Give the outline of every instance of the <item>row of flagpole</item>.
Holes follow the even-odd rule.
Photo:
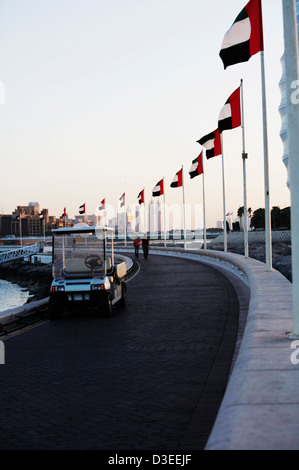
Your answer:
[[[271,239],[269,179],[267,121],[264,52],[263,35],[262,12],[261,0],[250,0],[236,19],[225,35],[222,44],[220,54],[225,70],[228,66],[247,61],[253,55],[260,52],[261,66],[263,135],[264,170],[265,212],[265,245],[267,270],[272,270],[272,258]],[[242,131],[242,145],[244,220],[244,255],[248,258],[248,231],[246,166],[247,154],[245,150],[245,134],[243,88],[243,80],[241,80],[239,88],[229,97],[218,118],[218,129],[196,141],[206,149],[206,159],[220,155],[222,156],[222,176],[223,210],[224,251],[227,251],[227,234],[226,217],[224,148],[223,130],[241,127]],[[157,184],[152,192],[153,197],[163,195],[164,203],[164,239],[166,244],[165,190],[164,177]],[[176,176],[181,172],[179,184],[170,184],[174,187],[182,186],[183,204],[184,238],[186,241],[185,200],[183,166]],[[203,162],[203,150],[199,156],[202,160],[202,172],[196,174],[202,174],[203,200],[204,245],[206,248],[206,224],[205,217],[206,213]],[[233,111],[233,103],[230,109],[231,113],[227,120],[226,107],[230,100],[237,100],[239,110]],[[240,42],[240,29],[244,27],[243,34],[249,34],[247,42]],[[125,205],[125,193],[120,197],[121,207]],[[143,192],[143,202],[145,205],[144,188],[138,196]],[[237,114],[237,119],[233,116],[233,112]],[[220,123],[224,124],[220,130]],[[224,121],[220,120],[224,115]]]

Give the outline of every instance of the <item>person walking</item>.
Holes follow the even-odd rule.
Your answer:
[[[141,242],[139,238],[140,237],[136,237],[133,243],[134,244],[135,252],[135,257],[138,258],[139,258],[139,249]]]
[[[149,239],[147,238],[143,238],[142,241],[142,247],[145,260],[148,256],[149,246]]]

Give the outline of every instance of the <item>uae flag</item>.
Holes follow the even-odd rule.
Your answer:
[[[123,193],[123,194],[119,199],[120,203],[120,207],[123,207],[125,204],[125,193]]]
[[[65,217],[66,217],[66,208],[64,208],[64,211],[61,216],[62,218]]]
[[[159,181],[153,189],[152,192],[152,196],[154,197],[159,196],[164,194],[164,184],[163,179]]]
[[[105,210],[105,200],[104,198],[101,202],[100,207],[99,205],[99,210]]]
[[[230,28],[225,35],[222,44],[220,54],[225,70],[228,66],[247,61],[255,54],[264,50],[263,39],[262,12],[261,0],[250,0],[239,14]]]
[[[195,159],[192,162],[191,168],[189,172],[190,177],[191,179],[201,174],[203,174],[203,160],[202,162],[203,155],[202,157],[203,153],[202,151],[199,156]]]
[[[79,208],[79,214],[85,214],[85,204],[86,203],[82,204]]]
[[[222,151],[221,146],[221,139],[219,129],[217,128],[216,130],[206,135],[199,140],[197,142],[201,145],[206,149],[206,158],[208,159],[216,156],[221,155]]]
[[[238,87],[230,96],[221,110],[219,115],[218,122],[218,128],[220,133],[225,130],[233,129],[237,127],[241,126],[241,115],[240,92],[240,87]]]
[[[183,171],[181,168],[176,174],[171,184],[169,185],[172,187],[182,187],[183,183]]]
[[[42,220],[44,220],[44,211],[41,211],[39,214],[39,218]]]
[[[21,220],[21,214],[20,213],[16,216],[16,220],[19,221]]]
[[[139,203],[140,204],[144,203],[144,188],[141,192],[140,190],[140,193],[139,193],[137,198]]]

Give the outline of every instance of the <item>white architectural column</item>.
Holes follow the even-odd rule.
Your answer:
[[[298,42],[296,18],[296,9],[295,0],[282,0],[283,13],[285,52],[285,75],[286,93],[287,113],[288,135],[289,164],[291,199],[291,220],[292,242],[292,254],[293,314],[294,324],[293,333],[288,336],[292,339],[299,338],[299,162],[298,158],[299,148],[299,102],[298,97],[299,77],[298,54]]]

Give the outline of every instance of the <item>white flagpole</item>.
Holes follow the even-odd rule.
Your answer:
[[[106,203],[106,198],[103,199],[104,203],[104,225],[107,226],[107,218]]]
[[[264,51],[261,51],[261,72],[262,94],[262,104],[263,126],[263,135],[264,157],[264,171],[265,211],[265,240],[266,262],[266,267],[267,271],[272,271],[272,257],[271,232],[270,209],[269,182],[268,148],[267,125],[266,102],[265,75],[264,56]]]
[[[206,232],[206,223],[205,204],[205,191],[204,172],[204,159],[203,150],[202,152],[202,166],[203,170],[202,177],[202,181],[203,199],[203,216],[204,234],[204,249],[208,248],[207,247]]]
[[[183,164],[182,167],[182,184],[183,202],[183,215],[184,233],[184,248],[186,251],[186,226],[185,209],[185,198],[184,185],[184,181]]]
[[[245,134],[244,117],[244,113],[243,90],[243,80],[241,79],[240,89],[241,93],[241,117],[242,139],[242,149],[243,171],[243,183],[244,205],[244,254],[247,258],[249,254],[248,247],[248,218],[247,201],[247,197],[246,174],[246,165],[247,153],[245,153]]]
[[[22,229],[21,218],[21,214],[19,220],[19,225],[20,239],[21,247],[22,245]]]
[[[146,211],[145,196],[145,188],[143,188],[144,204],[144,227],[145,237],[147,237],[147,233],[146,220]]]
[[[224,161],[223,142],[223,133],[221,133],[221,142],[222,162],[222,174],[223,194],[223,214],[224,234],[224,250],[226,253],[227,249],[227,237],[226,218],[226,212],[225,193],[225,187],[224,168]]]
[[[127,239],[127,217],[126,202],[126,196],[124,192],[125,198],[124,210],[125,218],[124,224],[125,228],[125,248],[127,244],[126,241],[127,243],[126,237]]]
[[[165,187],[164,176],[163,179],[163,194],[164,210],[164,245],[166,248],[166,211],[165,194]]]
[[[292,246],[292,289],[293,311],[293,332],[287,336],[291,339],[299,339],[299,241],[298,235],[299,229],[299,166],[298,162],[299,128],[298,100],[296,90],[298,89],[299,69],[298,38],[296,20],[296,6],[294,0],[283,0],[283,9],[284,39],[285,45],[285,72],[288,131],[289,164],[290,174],[291,206],[291,224]]]

